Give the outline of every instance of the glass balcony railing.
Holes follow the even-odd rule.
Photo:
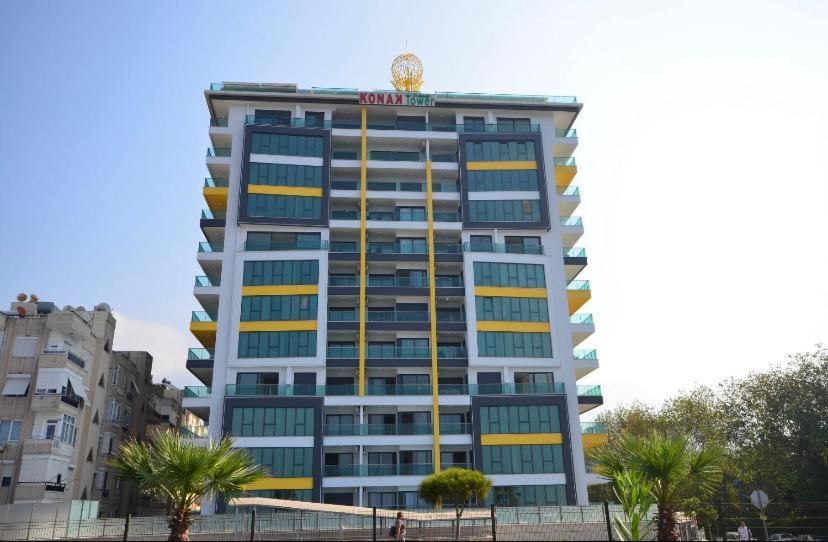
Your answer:
[[[69,362],[81,368],[86,369],[86,361],[82,358],[70,351],[67,351],[67,358]]]
[[[419,182],[402,182],[368,181],[366,190],[425,193],[427,190],[425,183]],[[335,190],[360,190],[360,183],[357,181],[331,181],[331,188]],[[451,193],[458,193],[459,189],[456,184],[432,183],[432,192]]]
[[[223,243],[213,242],[213,243],[204,241],[206,242],[199,242],[198,248],[198,252],[210,253],[217,252],[223,252]]]
[[[586,257],[586,253],[585,248],[579,247],[565,247],[563,250],[564,257],[581,258]]]
[[[367,287],[428,287],[428,280],[416,278],[390,277],[373,277],[369,276],[367,279]],[[337,286],[354,287],[359,285],[359,276],[329,276],[328,282],[329,286]],[[443,277],[436,277],[436,287],[464,287],[464,282],[462,277],[456,277],[447,276]]]
[[[366,313],[366,321],[371,322],[429,322],[429,313],[426,311],[376,311],[368,310]]]
[[[359,314],[357,310],[328,310],[328,322],[355,322],[359,320]]]
[[[577,396],[598,397],[602,396],[602,391],[600,385],[577,385]]]
[[[456,154],[431,154],[431,161],[435,163],[456,163],[458,160]]]
[[[562,196],[580,196],[580,188],[576,185],[569,185],[571,186],[561,187],[560,186],[556,187],[556,191],[557,195]]]
[[[179,429],[179,433],[186,438],[207,438],[209,433],[209,426],[181,426]]]
[[[215,320],[210,314],[205,311],[192,311],[191,320],[193,322],[214,322]]]
[[[469,434],[471,433],[471,423],[466,423],[440,422],[440,433],[446,435]]]
[[[204,178],[204,187],[210,188],[219,187],[229,187],[229,180],[225,178]]]
[[[359,277],[355,276],[329,276],[328,281],[329,286],[335,286],[354,287],[359,285]]]
[[[560,217],[560,222],[562,226],[574,226],[578,227],[583,226],[583,222],[581,217],[575,216],[570,216],[564,217]]]
[[[593,315],[588,313],[581,313],[570,316],[570,324],[594,324],[593,319]]]
[[[215,117],[210,119],[210,126],[213,127],[227,127],[228,125],[228,119],[226,118]]]
[[[209,209],[203,209],[201,212],[201,219],[208,220],[226,220],[226,211],[213,211]]]
[[[512,395],[535,394],[565,394],[565,387],[563,383],[493,383],[491,384],[440,384],[438,394],[441,395]]]
[[[436,281],[436,287],[464,287],[464,283],[463,278],[458,276],[456,277],[446,276],[442,277],[438,276],[435,281]]]
[[[214,359],[214,350],[205,348],[188,348],[188,353],[187,360],[210,360]]]
[[[556,137],[573,138],[577,138],[577,129],[557,129],[556,127],[555,133]]]
[[[537,246],[518,244],[506,244],[479,242],[463,242],[463,252],[478,252],[501,253],[540,255],[544,255],[544,250],[542,246]]]
[[[207,152],[207,157],[231,157],[231,147],[208,147]]]
[[[360,215],[359,211],[353,210],[331,210],[330,213],[330,218],[334,220],[360,220]]]
[[[184,397],[199,398],[211,397],[211,388],[207,386],[185,386],[183,394]]]
[[[351,476],[355,477],[376,476],[388,476],[427,475],[433,473],[433,464],[368,464],[366,465],[325,465],[323,469],[323,475],[326,477],[338,477]]]
[[[245,242],[245,251],[282,251],[305,250],[327,250],[329,246],[328,240],[298,240],[296,241],[276,241],[268,242]]]
[[[472,463],[441,463],[441,469],[444,470],[451,468],[473,469]],[[441,431],[442,433],[442,428]]]
[[[576,161],[574,157],[553,157],[553,162],[555,166],[576,166]]]
[[[373,396],[381,396],[392,395],[396,396],[423,395],[431,395],[432,391],[431,385],[427,384],[372,384],[370,383],[366,385],[366,395]]]
[[[579,291],[580,290],[590,290],[590,285],[589,280],[571,280],[567,285],[567,290]]]
[[[342,253],[355,253],[359,252],[359,243],[354,241],[331,241],[329,245],[329,249],[331,252]]]
[[[390,359],[401,358],[405,359],[420,358],[430,358],[431,354],[430,348],[402,347],[367,345],[366,350],[366,357],[370,359]],[[326,354],[328,358],[335,359],[353,359],[359,357],[359,352],[357,346],[345,345],[328,345]],[[438,352],[438,358],[448,359],[463,358],[467,357],[467,350],[463,347],[445,346],[439,346],[437,350]]]
[[[274,126],[285,126],[305,128],[318,128],[331,129],[331,121],[327,120],[321,121],[314,118],[292,118],[290,119],[274,117],[269,115],[246,115],[245,124],[250,124]]]
[[[367,287],[390,287],[421,288],[428,287],[428,280],[424,278],[387,277],[379,276],[373,276],[369,275],[367,278]]]
[[[399,424],[326,424],[324,432],[326,436],[383,436],[406,435],[428,435],[432,434],[433,430],[432,424],[409,424],[401,423]]]
[[[320,396],[325,395],[325,386],[318,385],[288,384],[227,384],[225,387],[225,395],[234,397],[241,396]]]
[[[461,222],[462,220],[459,213],[434,213],[434,221],[439,222]]]
[[[573,351],[573,355],[574,359],[579,360],[597,360],[598,358],[596,349],[587,350],[589,349],[577,349]]]
[[[219,286],[218,282],[214,284],[207,276],[195,276],[195,287],[210,287]]]
[[[407,244],[405,245],[392,242],[368,242],[367,253],[400,254],[427,254],[428,252],[425,242],[421,244]],[[435,253],[440,254],[459,254],[463,251],[461,244],[438,243],[434,244]]]
[[[581,428],[582,434],[607,434],[607,429],[605,424],[597,422],[581,422]]]

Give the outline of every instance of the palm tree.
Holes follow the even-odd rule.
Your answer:
[[[232,449],[232,440],[225,438],[215,443],[199,445],[183,438],[175,432],[159,432],[153,436],[151,441],[142,443],[131,440],[121,444],[115,457],[108,464],[122,478],[135,482],[141,492],[155,499],[168,502],[171,508],[169,520],[170,533],[168,541],[189,541],[189,528],[192,522],[191,511],[204,497],[211,498],[223,497],[228,499],[240,493],[246,485],[255,481],[264,475],[259,466],[254,464],[251,457],[241,449]]]
[[[696,495],[712,495],[722,476],[723,454],[719,449],[694,447],[686,437],[668,436],[659,432],[654,432],[647,436],[621,435],[616,441],[605,446],[594,449],[590,452],[590,459],[595,462],[595,472],[611,480],[628,471],[639,473],[651,484],[651,494],[656,500],[658,509],[657,524],[657,540],[678,540],[675,516],[688,489],[693,488]]]

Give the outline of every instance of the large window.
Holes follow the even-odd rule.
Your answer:
[[[471,141],[466,143],[466,147],[467,161],[522,161],[535,160],[535,149],[533,141]]]
[[[0,442],[11,442],[18,441],[20,438],[22,426],[22,420],[0,420]]]
[[[481,434],[521,434],[544,433],[561,433],[558,407],[554,405],[503,405],[501,406],[485,406],[480,408],[480,428]]]
[[[247,216],[258,217],[283,218],[316,219],[321,218],[321,198],[312,196],[288,196],[278,195],[248,194],[247,205]]]
[[[474,262],[474,275],[475,285],[482,286],[537,288],[545,287],[544,265],[540,264],[526,264],[483,262]]]
[[[476,296],[475,301],[477,321],[504,321],[527,322],[548,322],[548,303],[546,299],[536,298],[492,297],[484,297]]]
[[[469,217],[471,221],[480,222],[535,222],[540,221],[540,200],[469,200]]]
[[[276,155],[322,157],[323,155],[323,138],[318,136],[293,135],[283,134],[274,134],[253,132],[251,142],[251,153]]]
[[[472,192],[479,191],[533,191],[538,190],[538,179],[537,170],[491,170],[487,171],[468,171],[467,189]]]
[[[530,486],[499,486],[493,488],[493,499],[496,506],[512,507],[525,506],[567,506],[566,489],[564,485],[532,485]]]
[[[252,407],[235,407],[232,412],[231,436],[314,436],[314,408],[309,408]]]
[[[263,185],[309,187],[322,187],[322,166],[316,166],[299,165],[289,164],[277,164],[250,162],[250,169],[249,184]]]
[[[246,450],[252,457],[254,462],[264,468],[268,476],[279,478],[304,477],[309,477],[313,475],[313,448],[247,448]]]
[[[478,352],[480,357],[506,357],[533,358],[552,357],[551,338],[550,333],[525,333],[503,332],[477,332]]]
[[[238,358],[306,357],[312,357],[316,355],[316,331],[275,331],[273,332],[239,332],[239,339]]]
[[[563,455],[562,445],[509,445],[505,446],[482,446],[482,466],[484,474],[524,474],[557,473],[564,472]]]
[[[287,295],[285,296],[248,296],[242,297],[241,314],[241,321],[271,321],[302,320],[317,320],[317,295]]]
[[[286,260],[284,261],[248,261],[244,262],[243,286],[319,284],[318,260]]]
[[[74,416],[64,414],[62,422],[60,440],[65,443],[74,446],[76,442],[77,432],[76,420]]]

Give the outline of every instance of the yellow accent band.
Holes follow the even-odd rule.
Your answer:
[[[436,289],[435,264],[434,229],[432,170],[432,160],[426,159],[426,177],[427,199],[426,205],[427,213],[427,226],[428,230],[427,237],[428,255],[430,328],[431,362],[432,404],[433,447],[434,473],[440,472],[441,467],[440,454],[439,396],[439,378],[437,332]]]
[[[475,296],[494,297],[508,297],[531,298],[547,298],[547,292],[546,288],[524,288],[506,287],[484,286],[475,286]]]
[[[269,477],[260,479],[244,486],[244,490],[270,490],[289,489],[296,490],[313,488],[313,477],[287,478],[277,478]]]
[[[534,445],[563,444],[562,433],[536,433],[534,434],[487,434],[481,435],[481,445],[485,446],[506,445]]]
[[[537,162],[533,160],[531,161],[470,161],[466,163],[466,171],[502,170],[533,170],[537,169]]]
[[[591,299],[591,290],[567,290],[567,297],[569,313],[570,316],[574,314],[588,301]]]
[[[203,187],[203,193],[205,200],[212,211],[219,211],[226,210],[227,204],[227,199],[229,191],[228,187]]]
[[[583,445],[584,449],[588,449],[593,448],[604,445],[608,444],[608,434],[584,434],[582,437]]]
[[[211,322],[190,322],[190,330],[194,337],[206,348],[211,348],[215,346],[217,327],[217,322],[213,321]]]
[[[311,295],[318,294],[318,285],[270,285],[266,286],[242,286],[242,296],[255,296],[278,295]]]
[[[477,331],[493,331],[516,332],[550,332],[551,328],[549,322],[525,322],[503,321],[477,321]]]
[[[262,185],[248,184],[248,194],[277,195],[292,196],[315,197],[322,197],[322,188],[306,187],[280,186]]]
[[[252,321],[240,322],[239,332],[257,332],[280,331],[311,331],[317,329],[317,320],[299,320],[297,321],[287,320],[285,321]]]
[[[206,322],[190,322],[190,332],[211,332],[215,333],[217,330],[217,322],[213,321]]]
[[[360,257],[359,322],[359,351],[358,384],[359,396],[365,396],[366,372],[366,323],[367,303],[366,294],[367,266],[366,262],[367,232],[366,218],[368,213],[367,206],[367,107],[361,106],[361,147],[360,186],[360,239],[359,243]]]
[[[565,187],[570,185],[575,176],[577,172],[577,166],[564,166],[562,165],[558,166],[554,166],[555,172],[555,176],[556,186],[561,187]]]

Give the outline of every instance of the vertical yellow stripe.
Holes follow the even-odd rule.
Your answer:
[[[366,277],[367,272],[366,265],[367,235],[366,227],[367,207],[367,108],[363,106],[361,110],[361,158],[360,181],[360,291],[359,308],[359,373],[358,378],[359,396],[365,396],[366,369],[365,362],[366,340],[365,336],[366,328]]]
[[[438,364],[437,329],[436,302],[436,285],[434,235],[434,223],[432,185],[432,164],[429,156],[426,162],[427,209],[427,221],[428,231],[427,235],[429,266],[429,290],[431,362],[431,376],[433,409],[432,410],[433,440],[433,460],[435,474],[441,470],[440,444],[439,396],[438,381],[439,377]]]

